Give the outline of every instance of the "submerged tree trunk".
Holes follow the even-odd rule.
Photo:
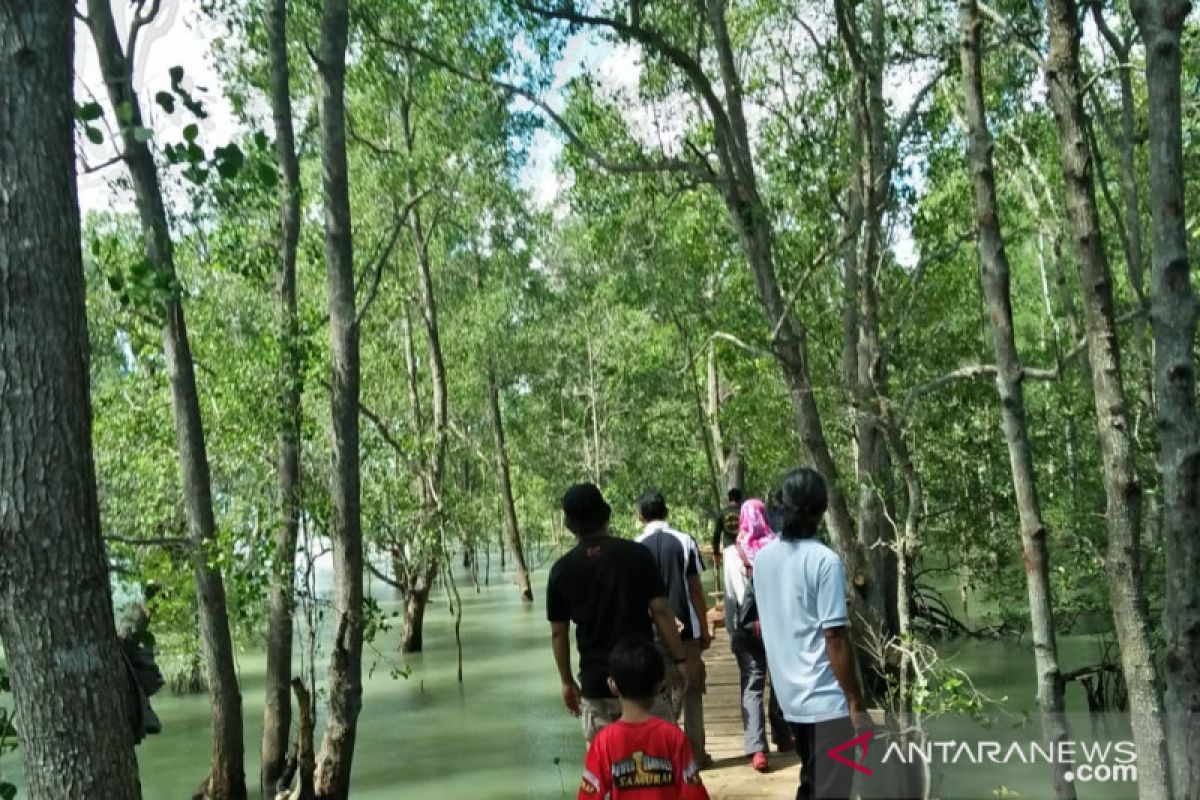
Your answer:
[[[211,479],[193,362],[173,254],[173,244],[155,162],[148,145],[136,132],[144,125],[139,99],[132,87],[132,54],[124,54],[108,0],[87,0],[88,20],[110,100],[117,117],[129,121],[120,127],[124,158],[131,176],[143,232],[145,253],[166,284],[161,310],[165,321],[162,331],[163,352],[170,380],[180,465],[189,532],[194,545],[193,559],[202,649],[206,663],[212,708],[213,764],[204,792],[213,800],[240,800],[246,796],[241,696],[237,678],[222,575],[209,559],[217,540],[211,493]]]
[[[302,376],[296,294],[296,260],[300,226],[300,178],[294,138],[287,43],[287,0],[267,0],[265,12],[270,66],[270,94],[275,133],[276,160],[280,174],[280,264],[276,280],[282,362],[278,378],[281,425],[277,446],[279,506],[269,593],[266,681],[260,781],[263,793],[270,798],[285,771],[292,718],[291,694],[295,559],[300,511],[300,441]]]
[[[430,566],[416,576],[412,583],[404,592],[405,604],[404,631],[400,649],[403,654],[423,652],[423,626],[425,612],[437,570],[436,566]]]
[[[27,0],[7,4],[0,18],[0,219],[0,374],[0,612],[0,631],[18,719],[28,795],[34,800],[59,800],[77,797],[138,800],[141,796],[134,750],[132,694],[113,619],[107,561],[101,534],[92,451],[86,311],[73,142],[73,82],[74,24],[72,3]]]
[[[1181,101],[1181,35],[1190,5],[1186,0],[1142,0],[1131,3],[1146,47],[1153,235],[1152,320],[1155,358],[1154,375],[1160,468],[1163,480],[1163,538],[1165,549],[1166,594],[1164,607],[1166,697],[1175,793],[1178,798],[1200,798],[1200,582],[1200,420],[1197,411],[1194,345],[1197,319],[1187,243]]]
[[[1107,580],[1132,715],[1132,728],[1138,751],[1139,795],[1147,800],[1170,800],[1172,794],[1163,724],[1163,709],[1154,665],[1148,613],[1141,566],[1141,519],[1142,491],[1135,466],[1113,300],[1112,279],[1099,220],[1083,103],[1083,81],[1079,61],[1079,18],[1075,0],[1048,0],[1047,9],[1051,47],[1046,65],[1049,96],[1059,134],[1061,158],[1066,187],[1066,205],[1082,292],[1088,356],[1090,360],[1107,505],[1108,550],[1106,560]]]
[[[968,154],[974,185],[981,281],[989,312],[997,369],[997,382],[1005,439],[1007,444],[1018,510],[1037,677],[1037,693],[1045,739],[1052,747],[1071,738],[1064,711],[1064,681],[1059,664],[1055,634],[1046,529],[1040,507],[1033,456],[1026,423],[1022,383],[1022,368],[1014,334],[1009,265],[1000,221],[994,174],[993,147],[984,104],[980,15],[975,0],[960,0],[961,54],[966,117],[968,128]],[[1077,797],[1073,783],[1065,777],[1070,765],[1056,762],[1052,767],[1055,797],[1065,800]]]
[[[525,602],[532,602],[533,596],[529,573],[522,544],[512,488],[508,451],[504,431],[498,384],[494,368],[488,367],[488,405],[496,451],[497,482],[504,511],[506,531],[516,576],[516,581],[520,595]]]
[[[333,461],[331,470],[334,640],[331,648],[328,691],[329,701],[325,732],[316,765],[315,790],[320,800],[345,800],[349,797],[352,766],[362,694],[363,600],[363,549],[360,501],[359,428],[360,365],[346,143],[344,86],[348,23],[348,0],[325,0],[318,53],[319,96],[328,299],[331,344]]]

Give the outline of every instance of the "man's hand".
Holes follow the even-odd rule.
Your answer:
[[[704,625],[701,630],[699,642],[701,651],[705,651],[711,647],[713,639],[713,637],[709,630],[707,625]]]
[[[578,684],[573,680],[562,683],[562,698],[565,706],[572,716],[577,717],[581,717],[581,693]]]
[[[676,629],[678,633],[682,633],[685,627],[683,621],[678,618],[675,618]]]

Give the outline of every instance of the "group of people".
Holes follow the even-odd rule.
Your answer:
[[[707,799],[700,771],[713,763],[705,748],[703,705],[705,670],[701,654],[713,642],[702,581],[704,561],[694,537],[669,526],[667,505],[661,493],[651,489],[636,500],[636,514],[643,531],[633,541],[610,535],[611,508],[595,485],[586,483],[570,487],[561,501],[565,525],[579,541],[552,566],[547,587],[547,616],[552,628],[552,646],[566,708],[580,719],[589,747],[578,798]],[[769,770],[768,726],[779,752],[796,751],[802,763],[796,800],[850,798],[854,772],[840,760],[820,757],[870,725],[859,690],[849,633],[844,569],[840,557],[817,538],[828,501],[825,483],[817,471],[802,467],[785,476],[768,505],[731,490],[728,505],[718,515],[712,550],[724,577],[724,623],[739,667],[745,752],[756,772]],[[574,625],[579,671],[573,671],[569,628]],[[770,700],[764,709],[765,686],[770,675]]]

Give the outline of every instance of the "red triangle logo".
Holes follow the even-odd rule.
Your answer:
[[[867,731],[827,751],[827,755],[834,760],[868,776],[872,776],[873,772],[870,768],[859,762],[850,760],[839,754],[843,751],[862,746],[862,758],[866,758],[868,754],[869,743],[873,736],[873,731]]]

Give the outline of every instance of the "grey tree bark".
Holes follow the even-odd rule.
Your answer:
[[[1079,59],[1079,16],[1075,0],[1047,0],[1047,11],[1050,45],[1046,68],[1049,96],[1060,141],[1060,157],[1066,185],[1066,209],[1081,286],[1088,356],[1090,361],[1105,489],[1108,544],[1106,559],[1107,582],[1132,714],[1132,729],[1138,752],[1140,798],[1169,800],[1172,796],[1161,699],[1153,658],[1149,620],[1140,559],[1142,491],[1135,465],[1113,300],[1112,278],[1100,225],[1083,102],[1083,82]]]
[[[326,0],[322,13],[317,59],[323,197],[332,376],[331,409],[333,447],[331,468],[334,639],[330,659],[326,729],[316,761],[314,788],[319,800],[348,800],[358,718],[362,702],[363,594],[363,543],[361,531],[359,437],[360,362],[345,122],[345,71],[349,21],[348,0]]]
[[[302,374],[296,294],[296,263],[301,207],[299,165],[296,153],[291,101],[287,30],[287,0],[266,0],[264,11],[270,72],[269,89],[275,135],[276,160],[280,175],[280,248],[276,287],[279,305],[278,334],[283,356],[278,382],[281,427],[277,440],[279,518],[274,538],[274,553],[269,592],[266,681],[260,781],[263,793],[271,798],[285,772],[291,727],[292,655],[294,620],[295,559],[300,513],[300,445]]]
[[[1026,422],[1022,383],[1022,367],[1014,333],[1009,266],[1002,229],[996,189],[992,137],[988,126],[984,97],[981,23],[976,0],[959,0],[960,47],[968,138],[968,154],[974,187],[981,282],[988,307],[997,368],[997,387],[1018,510],[1037,677],[1037,695],[1045,740],[1053,746],[1071,738],[1065,715],[1064,682],[1058,659],[1049,571],[1048,533],[1042,517],[1032,450]],[[1071,800],[1076,797],[1074,783],[1064,777],[1070,765],[1055,763],[1052,767],[1055,798]]]
[[[1166,594],[1164,611],[1166,696],[1175,796],[1182,798],[1200,797],[1200,583],[1200,433],[1200,421],[1197,414],[1195,344],[1197,315],[1187,243],[1181,97],[1181,34],[1191,5],[1185,0],[1135,0],[1131,4],[1146,48],[1153,239],[1151,314],[1154,343],[1154,378],[1160,467],[1163,481],[1163,536],[1166,558]]]
[[[891,171],[886,151],[887,121],[882,89],[884,63],[886,59],[885,14],[881,0],[871,0],[867,8],[869,39],[859,30],[854,5],[839,0],[835,5],[839,35],[851,65],[853,87],[848,116],[854,155],[846,223],[847,241],[845,289],[843,368],[855,410],[855,449],[858,486],[857,535],[870,560],[874,579],[868,587],[869,602],[885,623],[884,633],[895,636],[899,628],[897,583],[896,532],[890,507],[894,489],[894,475],[882,420],[881,395],[886,391],[887,373],[879,322],[878,271],[884,254],[883,219],[890,199]]]
[[[213,758],[211,772],[202,787],[205,796],[214,800],[240,800],[246,796],[241,694],[236,674],[223,579],[219,569],[210,564],[209,553],[216,541],[209,465],[194,368],[180,291],[172,289],[165,294],[160,310],[163,317],[162,342],[171,388],[179,458],[189,533],[194,545],[193,558],[201,641],[207,672],[212,710]],[[148,144],[135,133],[144,123],[138,96],[132,87],[133,55],[125,53],[115,25],[109,0],[87,0],[88,22],[113,110],[128,109],[128,123],[119,127],[124,159],[130,173],[143,232],[145,255],[171,286],[178,284],[171,236],[156,165]]]
[[[102,540],[92,452],[88,338],[75,171],[73,74],[74,26],[72,2],[19,0],[0,13],[0,392],[0,631],[17,715],[29,798],[42,800],[82,797],[141,800],[133,733],[136,702],[116,636],[105,549]]]
[[[510,463],[504,430],[498,379],[493,366],[488,366],[488,406],[496,454],[496,476],[505,517],[505,525],[519,592],[524,602],[533,602],[533,595],[530,577],[523,548],[512,488]]]

